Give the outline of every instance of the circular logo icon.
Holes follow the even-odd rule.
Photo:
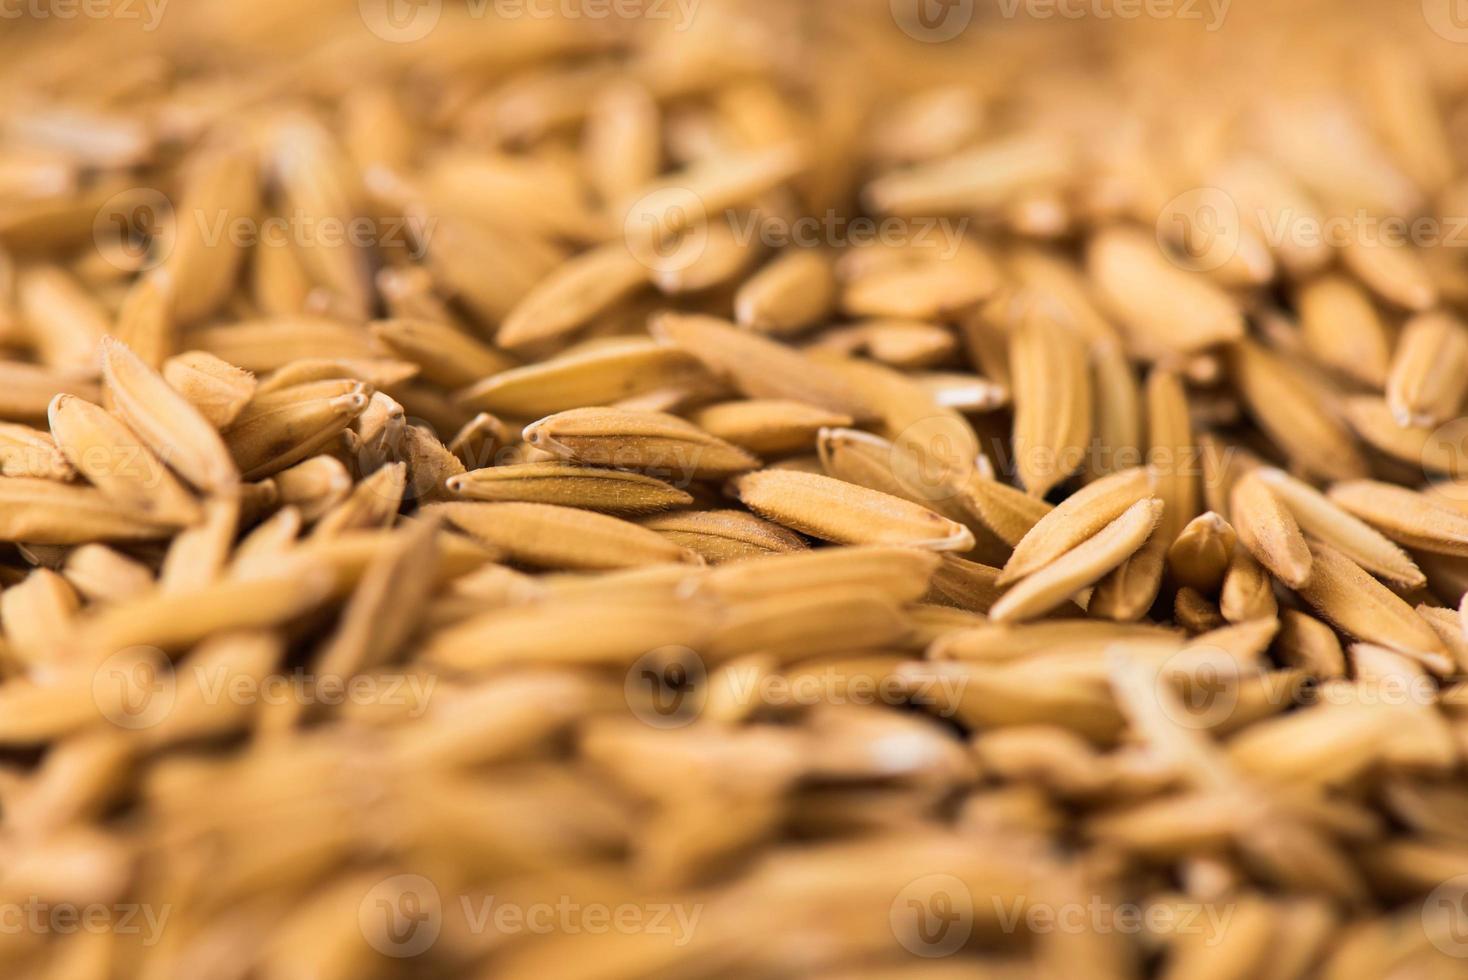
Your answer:
[[[176,236],[176,215],[170,200],[160,191],[150,188],[132,188],[113,195],[104,202],[94,217],[92,232],[94,243],[100,255],[110,264],[129,272],[143,271],[161,264],[172,252]]]
[[[1422,0],[1423,15],[1431,30],[1443,39],[1456,43],[1468,43],[1468,3],[1463,0]]]
[[[140,646],[126,648],[111,655],[99,664],[92,678],[92,697],[101,714],[116,726],[132,730],[151,728],[166,719],[173,710],[177,693],[176,677],[170,661],[162,651],[154,647]]]
[[[707,699],[707,670],[701,657],[691,649],[679,646],[668,646],[651,651],[636,659],[624,678],[624,694],[630,710],[638,719],[655,728],[672,729],[687,726],[699,718]]]
[[[1162,712],[1171,720],[1182,727],[1201,730],[1215,728],[1233,715],[1239,701],[1238,662],[1231,652],[1218,647],[1192,645],[1167,657],[1159,667],[1152,679],[1154,695]],[[1146,666],[1138,665],[1138,669],[1145,670]]]
[[[442,927],[443,914],[441,898],[435,884],[427,878],[417,874],[401,874],[380,881],[368,891],[359,904],[358,915],[359,927],[369,945],[383,955],[398,958],[415,957],[426,951],[436,942]]]
[[[934,958],[952,955],[966,944],[972,933],[974,921],[974,906],[971,892],[962,880],[951,874],[932,874],[913,880],[900,891],[889,908],[889,921],[895,937],[905,950],[920,957]]]
[[[926,43],[942,43],[958,37],[971,23],[974,13],[974,0],[889,0],[891,14],[895,24],[907,35],[915,40]]]
[[[1197,272],[1207,272],[1221,268],[1236,256],[1241,246],[1241,219],[1237,205],[1227,193],[1218,188],[1204,187],[1187,191],[1173,198],[1163,206],[1156,223],[1156,238],[1165,255],[1178,267]]]
[[[1436,428],[1429,436],[1424,444],[1421,462],[1423,471],[1429,475],[1445,473],[1454,475],[1468,473],[1468,418],[1459,417]],[[1463,490],[1453,490],[1451,484],[1441,484],[1438,492],[1454,495],[1468,493]]]
[[[633,258],[657,275],[675,274],[687,270],[703,256],[708,244],[708,213],[700,196],[692,190],[682,187],[670,186],[656,189],[633,202],[627,210],[623,223],[624,239]]]
[[[906,489],[930,501],[947,500],[957,495],[968,475],[973,472],[979,451],[971,428],[960,418],[941,414],[926,417],[908,426],[893,439],[888,461],[893,473],[903,484]]]
[[[1424,901],[1422,912],[1423,925],[1430,941],[1439,951],[1453,957],[1468,958],[1468,874],[1456,876],[1442,883],[1430,893]]]
[[[358,0],[359,13],[364,24],[370,32],[382,40],[394,43],[410,43],[423,39],[438,25],[442,11],[442,0]]]

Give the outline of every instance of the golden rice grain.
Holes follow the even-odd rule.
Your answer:
[[[674,543],[703,557],[705,561],[715,565],[768,554],[778,554],[804,550],[808,547],[802,538],[780,526],[737,510],[675,512],[642,519],[641,525],[657,532]]]
[[[1073,494],[1039,520],[1016,545],[998,580],[1000,585],[1010,584],[1048,564],[1094,535],[1139,501],[1152,494],[1154,475],[1145,468],[1137,467],[1126,470],[1091,484]]]
[[[1356,517],[1367,522],[1395,541],[1408,547],[1435,553],[1462,556],[1468,555],[1468,515],[1441,505],[1428,496],[1403,487],[1377,481],[1359,480],[1333,484],[1327,493],[1330,500]]]
[[[1096,582],[1140,548],[1152,532],[1162,514],[1163,504],[1159,499],[1151,498],[1136,503],[1095,535],[1011,587],[989,612],[995,622],[1009,622],[1032,618],[1051,609],[1084,587]]]
[[[690,420],[712,435],[756,455],[771,456],[789,455],[813,448],[821,428],[850,426],[853,422],[850,417],[796,401],[773,399],[749,399],[713,405],[695,412]]]
[[[0,476],[13,477],[29,477],[67,481],[76,475],[75,469],[58,447],[52,437],[45,432],[15,423],[0,423]]]
[[[278,472],[272,478],[276,486],[280,506],[294,509],[305,523],[312,523],[344,500],[351,491],[352,479],[344,464],[333,456],[317,455]]]
[[[219,434],[204,416],[185,398],[173,389],[162,376],[147,366],[122,344],[105,340],[102,344],[102,367],[108,393],[117,414],[148,446],[189,482],[202,490],[227,492],[240,481],[240,470]]]
[[[48,569],[40,568],[31,572],[24,581],[0,593],[0,626],[4,631],[10,652],[29,667],[42,667],[56,655],[55,647],[59,638],[67,634],[81,604],[77,593],[66,578]]]
[[[16,292],[20,312],[27,326],[29,338],[36,348],[43,364],[53,368],[90,374],[96,371],[98,346],[111,330],[111,322],[106,310],[63,268],[47,265],[23,270],[17,279]]]
[[[45,419],[51,399],[58,393],[71,394],[95,403],[102,401],[101,389],[87,374],[58,371],[25,363],[6,361],[0,363],[0,419],[19,421],[33,421]]]
[[[1447,474],[1455,477],[1468,475],[1461,447],[1462,433],[1453,425],[1432,429],[1424,427],[1399,425],[1383,399],[1363,396],[1346,399],[1342,410],[1359,436],[1374,448],[1394,459],[1437,473]],[[1365,474],[1357,473],[1340,478],[1358,478]]]
[[[256,382],[253,376],[207,353],[192,351],[170,358],[162,364],[162,374],[165,380],[191,403],[216,429],[223,429],[236,419],[255,394]]]
[[[562,462],[516,464],[473,470],[446,478],[446,487],[449,492],[465,499],[487,501],[516,501],[553,504],[611,513],[648,513],[691,504],[694,500],[688,493],[653,477],[629,471],[589,467]]]
[[[61,572],[78,592],[91,601],[99,603],[122,601],[145,593],[155,586],[152,571],[142,564],[105,545],[93,543],[80,546],[70,552]]]
[[[630,296],[649,279],[649,271],[622,242],[612,242],[568,261],[530,291],[505,317],[496,336],[497,342],[509,349],[558,337],[578,329],[598,314]]]
[[[398,318],[374,322],[368,326],[371,334],[395,355],[419,366],[419,376],[444,387],[463,387],[517,366],[511,359],[449,325],[429,320]]]
[[[932,602],[980,613],[987,613],[1003,594],[1000,569],[950,555],[943,555],[941,563],[931,576],[927,600]]]
[[[1384,586],[1372,579],[1359,565],[1329,546],[1317,543],[1311,546],[1312,570],[1308,581],[1297,591],[1322,617],[1344,632],[1364,640],[1408,653],[1442,654],[1443,646],[1434,631],[1418,617],[1410,606]]]
[[[532,419],[587,405],[607,404],[666,386],[687,383],[711,382],[706,372],[690,354],[643,339],[618,339],[589,344],[544,361],[496,374],[460,392],[457,399],[466,407],[518,418]]]
[[[636,469],[668,474],[680,480],[716,479],[755,469],[760,465],[758,458],[678,417],[664,413],[582,407],[545,417],[526,427],[523,434],[527,444],[564,459],[588,465]]]
[[[1103,300],[1114,309],[1136,347],[1154,358],[1163,353],[1189,353],[1243,337],[1244,322],[1236,302],[1218,287],[1172,263],[1151,235],[1127,229],[1111,229],[1093,238],[1087,250],[1087,269]]]
[[[1052,505],[997,481],[976,475],[962,485],[960,500],[1002,540],[1012,547],[1017,545],[1031,529],[1053,511]]]
[[[347,497],[321,517],[312,531],[312,537],[326,537],[353,530],[391,527],[395,520],[403,503],[407,482],[407,467],[404,462],[387,463],[372,474],[361,479]]]
[[[713,317],[670,314],[661,314],[649,324],[649,330],[659,342],[675,347],[695,357],[716,375],[729,379],[745,395],[755,398],[784,398],[808,403],[861,420],[871,417],[872,411],[856,389],[832,370],[775,341],[755,335]]]
[[[1390,337],[1380,315],[1363,289],[1351,280],[1338,275],[1328,274],[1303,284],[1299,289],[1296,300],[1300,315],[1301,338],[1311,355],[1322,364],[1378,390],[1387,384],[1391,361]]]
[[[1427,311],[1437,303],[1438,295],[1433,279],[1414,249],[1396,243],[1353,236],[1341,252],[1342,263],[1374,292],[1388,302],[1415,312]]]
[[[732,483],[733,491],[744,504],[761,516],[813,537],[842,544],[902,545],[941,551],[966,551],[975,544],[971,530],[930,510],[888,494],[863,488],[824,476],[791,471],[765,470],[737,477]]]
[[[1220,516],[1210,511],[1190,521],[1170,547],[1167,556],[1168,568],[1174,579],[1181,584],[1206,594],[1215,593],[1223,584],[1234,552],[1237,536],[1232,526]]]
[[[1436,426],[1457,416],[1468,388],[1468,330],[1456,318],[1443,313],[1414,316],[1403,328],[1387,381],[1386,392],[1388,406],[1400,425]]]
[[[1408,554],[1371,527],[1307,484],[1271,467],[1257,469],[1258,476],[1286,506],[1303,532],[1333,547],[1372,573],[1410,587],[1422,586],[1425,579]]]
[[[707,645],[710,654],[720,660],[759,651],[785,660],[813,654],[879,649],[901,638],[907,627],[897,607],[886,596],[857,589],[843,589],[838,592],[814,591],[747,602],[730,611],[712,632]]]
[[[198,504],[182,484],[127,426],[101,408],[69,395],[58,395],[50,407],[50,425],[58,447],[79,473],[121,507],[158,522],[182,525],[194,523],[201,515]]]
[[[223,580],[191,589],[168,592],[154,592],[133,601],[108,607],[80,620],[72,642],[79,655],[97,662],[129,647],[150,646],[169,650],[186,648],[213,634],[248,628],[276,628],[321,603],[331,591],[331,573],[316,562],[302,561],[294,563],[278,563],[271,577],[243,580]]]
[[[1254,343],[1245,341],[1231,347],[1231,365],[1247,410],[1256,421],[1284,450],[1292,462],[1319,477],[1330,479],[1350,479],[1365,475],[1365,464],[1349,432],[1319,401],[1312,388],[1302,380],[1288,363]]]
[[[1219,603],[1222,616],[1230,623],[1240,623],[1274,616],[1279,610],[1270,575],[1247,548],[1241,545],[1235,545],[1221,587]]]
[[[241,507],[238,496],[218,496],[204,502],[202,519],[176,536],[170,544],[159,573],[159,588],[165,591],[189,591],[205,586],[221,577],[239,528]]]
[[[1098,584],[1087,607],[1092,615],[1123,621],[1137,621],[1155,601],[1161,588],[1167,550],[1186,525],[1199,511],[1198,473],[1194,463],[1194,437],[1188,415],[1186,394],[1180,378],[1172,372],[1155,367],[1147,378],[1145,391],[1148,437],[1147,460],[1154,477],[1154,492],[1165,504],[1154,535],[1135,553]]]
[[[1244,476],[1232,489],[1231,511],[1240,542],[1275,576],[1290,587],[1298,589],[1309,580],[1311,572],[1311,552],[1292,514],[1266,482],[1255,472]]]
[[[700,557],[651,530],[612,517],[550,504],[518,503],[439,503],[423,508],[431,515],[440,515],[448,523],[519,562],[540,567],[587,570],[621,568],[665,562],[699,563]]]
[[[245,480],[256,480],[276,474],[318,452],[335,441],[367,406],[369,397],[359,383],[353,383],[356,389],[347,393],[264,404],[257,397],[223,435],[226,443]]]
[[[815,250],[799,248],[785,251],[747,279],[734,297],[734,314],[738,325],[764,333],[779,335],[794,333],[815,325],[830,313],[835,304],[836,283],[829,259]]]
[[[166,539],[174,533],[176,526],[147,520],[131,510],[119,507],[99,491],[89,487],[59,484],[53,481],[30,478],[0,478],[0,540],[47,544],[83,544],[93,541],[136,541]]]
[[[723,566],[712,571],[702,579],[699,589],[729,600],[762,597],[820,589],[832,591],[852,587],[882,592],[898,603],[916,601],[924,592],[939,563],[939,555],[923,549],[882,546],[860,546],[840,549],[820,549],[754,559]]]
[[[196,328],[184,334],[180,343],[186,348],[204,351],[249,372],[264,373],[279,370],[298,360],[373,360],[381,357],[382,353],[369,334],[358,326],[323,316],[294,314],[235,323],[230,325]]]
[[[1011,341],[1009,367],[1015,407],[1013,437],[1014,466],[1027,493],[1040,498],[1081,465],[1092,431],[1089,361],[1081,340],[1071,329],[1036,315],[1019,326]]]

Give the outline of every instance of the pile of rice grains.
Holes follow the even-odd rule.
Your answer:
[[[1033,3],[479,3],[205,3],[42,5],[0,34],[0,754],[0,964],[7,979],[356,980],[363,978],[970,977],[1401,980],[1468,976],[1468,609],[1468,325],[1468,49],[1430,2],[1235,6],[1096,4],[1081,21]]]

